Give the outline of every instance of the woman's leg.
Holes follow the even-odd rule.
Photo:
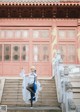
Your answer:
[[[35,94],[35,93],[31,87],[26,87],[27,90],[34,94]]]

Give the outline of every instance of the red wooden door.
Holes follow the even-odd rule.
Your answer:
[[[20,71],[22,67],[25,69],[27,75],[30,71],[30,67],[33,65],[36,66],[38,76],[41,77],[50,77],[51,75],[51,44],[50,29],[49,27],[43,28],[45,27],[26,27],[24,28],[20,27],[21,28],[13,27],[9,27],[8,29],[4,27],[2,30],[0,30],[0,62],[0,75],[3,76],[18,76]]]
[[[41,28],[37,27],[39,28],[34,27],[32,30],[32,34],[31,32],[33,38],[32,39],[32,45],[31,43],[32,47],[32,56],[31,54],[32,58],[32,65],[35,65],[37,70],[37,73],[39,77],[50,77],[51,75],[51,41],[50,32],[50,28],[46,28],[42,27]]]

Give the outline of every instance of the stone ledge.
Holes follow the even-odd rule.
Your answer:
[[[8,110],[62,110],[58,107],[48,107],[44,106],[46,107],[7,107]]]

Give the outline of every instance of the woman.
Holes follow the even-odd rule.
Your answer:
[[[37,101],[39,92],[41,89],[40,83],[39,83],[37,79],[36,69],[33,65],[31,68],[31,74],[30,72],[28,76],[27,74],[26,76],[25,71],[26,70],[22,69],[20,75],[23,79],[22,90],[23,95],[23,99],[25,102],[26,103],[30,103],[31,100],[35,102]],[[34,85],[32,87],[29,85]]]
[[[28,84],[26,88],[29,92],[30,90],[31,96],[30,100],[34,100],[34,102],[36,98],[35,95],[37,88],[37,78],[36,69],[33,65],[31,68],[31,73],[29,75],[29,80]]]

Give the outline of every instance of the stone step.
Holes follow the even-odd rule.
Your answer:
[[[45,100],[46,99],[56,99],[54,98],[58,99],[57,98],[56,94],[55,94],[51,96],[46,95],[42,96],[43,95],[39,95],[39,99]],[[21,98],[19,99],[23,98],[23,96],[13,95],[6,96],[6,95],[2,98],[4,99],[8,99],[19,98],[17,99]]]
[[[43,101],[37,101],[36,104],[33,105],[39,105],[39,106],[44,106],[45,105],[45,106],[58,106],[58,102],[56,100],[49,102],[47,101],[47,102],[45,102],[45,103]],[[2,105],[8,105],[9,106],[9,105],[20,105],[20,106],[26,105],[27,106],[28,104],[26,104],[24,101],[7,101],[5,102],[5,101],[3,101],[1,102]],[[43,104],[44,103],[44,104]]]
[[[12,84],[10,85],[10,84],[3,87],[10,88],[21,88],[22,87],[22,83],[21,85],[16,85]],[[51,83],[49,86],[49,84],[43,85],[45,84],[41,85],[41,87],[50,88],[52,87],[55,88],[56,86],[55,85],[51,85]],[[47,85],[47,87],[45,86]],[[7,83],[6,82],[6,84],[7,84]]]
[[[46,97],[48,99],[52,99],[56,98],[57,100],[57,95],[55,94],[53,95],[49,95],[51,96],[46,95],[42,96],[43,95],[39,95],[39,99],[44,99],[45,101]],[[3,96],[3,99],[10,99],[14,98],[23,99],[23,96],[21,95],[17,96],[19,95],[12,95],[6,96],[7,95]]]
[[[46,82],[45,80],[45,82],[41,82],[39,81],[42,85],[45,84],[45,85],[48,84],[53,84],[54,86],[55,82],[54,81],[50,82]],[[17,82],[13,81],[15,82],[5,82],[8,84],[15,84],[13,85],[20,84],[21,86],[22,82]]]
[[[21,86],[19,85],[20,86],[14,85],[8,85],[10,86],[7,85],[3,87],[5,87],[5,89],[9,89],[7,88],[12,89],[14,88],[15,89],[22,89],[22,84]],[[47,85],[41,85],[42,89],[55,89],[57,87],[53,85],[48,86],[50,85],[45,86]]]
[[[7,90],[2,91],[5,92],[3,94],[7,93],[5,94],[12,93],[10,94],[14,93],[21,94],[22,92],[22,90],[8,90],[10,91]],[[56,89],[52,90],[48,90],[50,91],[46,90],[42,90],[38,93],[43,94],[41,93],[46,94],[48,93],[51,94],[49,93],[56,94]]]
[[[69,76],[70,81],[76,82],[74,81],[80,81],[80,76],[75,76],[77,75],[70,77]]]
[[[80,93],[74,93],[73,96],[75,99],[79,99],[80,97]]]
[[[76,79],[75,77],[75,79],[73,78],[69,80],[74,83],[75,82],[80,82],[80,79]]]
[[[3,95],[19,95],[17,94],[22,95],[22,91],[18,92],[20,91],[4,91]],[[50,91],[46,91],[48,90],[44,91],[43,91],[39,93],[40,95],[44,94],[45,95],[43,96],[48,95],[48,96],[56,94],[56,92],[52,90]]]
[[[12,99],[10,100],[15,99],[21,99],[22,101],[23,97],[24,96],[16,97],[18,96],[14,96],[6,97],[6,96],[2,99],[4,100],[5,99],[9,99],[7,100]],[[51,97],[50,95],[47,99],[47,100],[50,99],[48,100],[57,99],[57,96]],[[46,96],[41,97],[43,96],[39,96],[39,100],[43,100],[46,99]],[[79,96],[79,98],[80,98],[80,97]]]
[[[7,105],[7,106],[16,106],[17,107],[18,106],[30,107],[30,103],[29,104],[25,104],[25,102],[12,102],[10,103],[10,102],[2,102],[2,105]],[[52,102],[48,104],[48,103],[46,103],[43,105],[42,102],[38,102],[36,104],[34,104],[34,106],[40,106],[40,107],[43,106],[43,107],[46,106],[46,107],[49,106],[49,107],[52,107],[53,106],[53,107],[56,106],[57,108],[59,105],[57,102],[54,102],[54,103]],[[53,103],[53,104],[52,103]]]
[[[10,93],[8,94],[12,93],[10,94],[22,94],[22,90],[18,91],[20,90],[16,91],[15,90],[13,91],[9,90],[8,92],[7,90],[5,91],[4,89],[3,93],[4,91],[3,95],[6,94]],[[49,97],[49,93],[51,95],[52,94],[56,94],[56,91],[55,90],[51,90],[47,91],[48,90],[43,90],[38,93],[40,94],[48,94]]]
[[[1,104],[5,104],[9,106],[12,105],[12,106],[15,105],[21,106],[25,105],[23,106],[28,106],[28,104],[25,104],[24,100],[23,102],[22,91],[22,80],[20,79],[6,79],[3,92],[2,99],[2,100]],[[42,88],[42,90],[39,94],[38,102],[36,102],[35,106],[36,106],[40,105],[38,106],[44,106],[42,105],[47,106],[58,106],[59,102],[58,104],[56,90],[55,81],[51,79],[47,80],[46,79],[42,79],[40,80],[39,80],[41,84]]]
[[[22,92],[22,88],[18,88],[20,87],[16,88],[18,87],[14,88],[6,88],[5,86],[4,92]],[[42,89],[43,93],[50,92],[48,93],[53,92],[53,93],[56,92],[56,88],[55,87],[53,88],[54,87],[49,88],[45,87],[42,87]]]
[[[16,81],[21,82],[24,80],[22,79],[6,79],[6,82],[11,82],[15,81],[16,83]],[[41,82],[56,82],[52,79],[37,79]]]
[[[5,99],[7,98],[3,99],[2,103],[3,102],[6,102],[4,103],[9,102],[23,102],[23,99],[16,98],[10,99]],[[40,98],[42,99],[38,99],[38,102],[41,102],[46,104],[47,103],[57,102],[56,98],[52,99],[48,98],[47,100]]]
[[[26,105],[24,101],[22,100],[15,100],[15,98],[12,102],[12,100],[5,100],[1,102],[1,104],[6,105],[15,105],[15,104],[19,105],[23,106],[21,105]],[[39,100],[36,104],[36,105],[40,105],[41,107],[41,105],[54,106],[54,105],[58,106],[58,101],[57,103],[56,99],[51,101],[51,100],[48,99],[48,100],[43,101],[45,100]]]
[[[22,85],[22,82],[17,82],[13,81],[15,82],[5,82],[9,85],[10,84],[18,85]],[[40,81],[41,85],[46,85],[47,84],[51,85],[55,85],[55,82],[41,82]]]
[[[21,98],[22,98],[22,93],[20,94],[18,94],[18,97],[17,94],[5,94],[7,93],[3,94],[4,98],[11,98],[15,97],[18,98],[16,97]],[[46,94],[39,94],[39,97],[43,98],[50,97],[48,98],[52,98],[56,97],[57,99],[57,95],[53,93],[54,94],[50,93],[49,96],[46,92]]]
[[[5,93],[11,93],[9,92],[13,93],[11,92],[20,93],[23,91],[18,89],[14,89],[12,90],[4,90]],[[54,94],[56,90],[57,89],[52,90],[48,89],[49,90],[45,89],[41,91],[44,93],[48,92],[47,93],[53,92]]]
[[[74,97],[74,101],[76,105],[80,105],[80,98],[76,99]]]
[[[2,102],[6,102],[4,101],[9,102],[13,102],[18,101],[22,102],[24,100],[22,99],[16,98],[8,99],[4,98]],[[47,98],[46,100],[45,98],[45,100],[41,98],[41,100],[39,97],[38,102],[51,102],[56,101],[57,103],[57,99],[56,98],[52,99]]]
[[[58,107],[8,107],[8,112],[61,112],[61,109]]]
[[[75,88],[79,87],[80,89],[80,82],[72,82],[71,81],[72,87],[77,87]]]

